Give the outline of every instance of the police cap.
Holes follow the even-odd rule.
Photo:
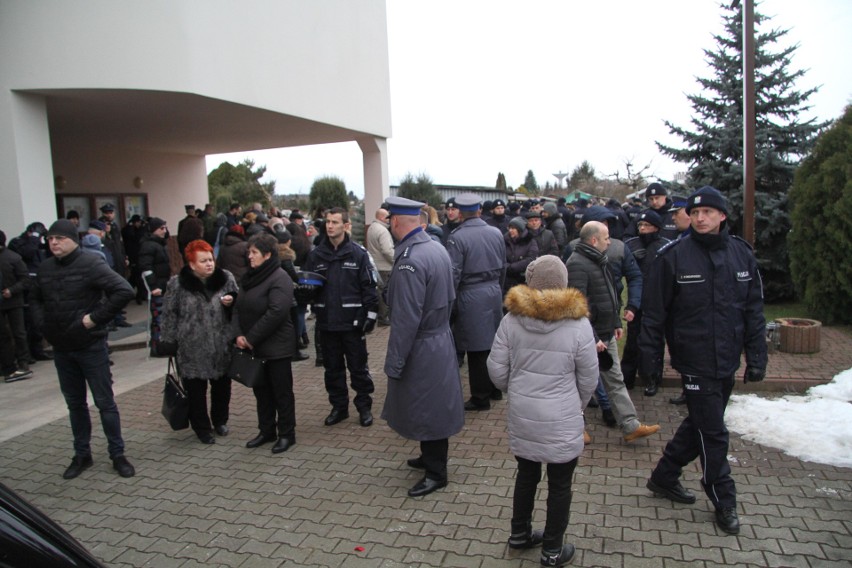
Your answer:
[[[424,203],[405,198],[403,197],[393,196],[387,198],[386,202],[389,214],[392,215],[402,215],[415,216],[419,215]]]
[[[463,193],[455,198],[456,205],[460,211],[473,212],[479,210],[482,203],[480,198],[474,194],[470,193]]]

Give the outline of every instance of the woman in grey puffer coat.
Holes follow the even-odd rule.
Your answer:
[[[189,243],[184,251],[187,262],[179,274],[170,279],[164,299],[160,345],[165,346],[176,345],[177,365],[188,394],[190,424],[201,442],[207,444],[215,444],[214,431],[221,436],[227,435],[232,380],[224,376],[230,361],[230,344],[234,340],[230,322],[232,307],[239,289],[231,272],[215,267],[212,248],[206,241],[196,240]],[[211,416],[207,411],[207,382],[211,382]]]
[[[527,285],[516,286],[507,293],[504,304],[508,311],[497,331],[487,363],[490,376],[495,386],[508,394],[510,448],[518,463],[509,544],[510,548],[530,548],[542,543],[541,565],[560,566],[568,562],[574,554],[573,544],[562,545],[570,509],[573,473],[583,448],[584,422],[582,412],[597,385],[599,370],[594,336],[588,318],[588,306],[584,297],[577,289],[567,288],[567,269],[559,258],[548,255],[531,262],[526,271]],[[541,480],[541,463],[547,464],[548,482],[547,518],[544,531],[532,531],[531,523],[537,485]]]

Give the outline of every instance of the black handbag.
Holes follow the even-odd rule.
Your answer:
[[[165,378],[165,384],[163,392],[163,400],[161,412],[171,427],[174,431],[185,429],[189,427],[189,409],[188,396],[186,390],[183,385],[177,370],[177,366],[172,357],[169,357],[167,371]]]
[[[265,372],[265,360],[254,356],[250,350],[239,349],[235,349],[230,362],[226,376],[250,388],[261,386],[266,381]]]

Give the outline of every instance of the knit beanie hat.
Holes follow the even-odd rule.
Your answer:
[[[687,201],[686,209],[687,213],[691,212],[692,208],[697,207],[712,207],[728,215],[727,204],[724,196],[716,189],[710,186],[703,186],[690,195]]]
[[[568,275],[566,266],[558,257],[551,255],[544,255],[535,260],[528,265],[525,273],[527,285],[531,288],[539,290],[566,288],[568,283]]]
[[[659,215],[654,211],[649,209],[640,213],[637,222],[646,222],[654,226],[658,229],[663,229],[663,222]]]
[[[148,222],[149,230],[152,232],[166,225],[166,221],[160,218],[156,217],[151,217]]]
[[[546,202],[543,206],[543,211],[547,213],[551,216],[555,216],[558,212],[558,209],[555,203],[551,202]]]
[[[525,230],[526,226],[526,220],[522,217],[513,217],[509,223],[509,227],[513,227],[517,229],[520,234]]]
[[[59,219],[52,224],[47,232],[47,236],[60,236],[68,238],[79,244],[79,238],[76,225],[68,219]]]

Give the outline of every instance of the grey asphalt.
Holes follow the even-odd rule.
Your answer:
[[[123,480],[111,468],[95,408],[93,412],[95,465],[71,482],[60,477],[72,456],[70,426],[51,362],[37,363],[34,379],[0,385],[0,480],[42,509],[108,565],[119,567],[275,567],[279,566],[368,567],[538,567],[538,551],[510,551],[507,546],[515,468],[505,432],[506,400],[486,412],[468,414],[464,431],[450,440],[449,487],[422,498],[408,498],[405,491],[421,477],[404,462],[417,453],[417,444],[401,439],[379,419],[387,380],[381,372],[388,329],[380,327],[368,339],[375,382],[375,426],[362,429],[354,416],[333,428],[321,425],[329,409],[320,370],[312,359],[294,364],[298,443],[288,452],[272,456],[269,445],[249,451],[243,443],[257,433],[252,392],[235,383],[231,409],[231,434],[210,447],[200,444],[190,430],[172,432],[159,414],[165,360],[148,358],[144,349],[134,348],[145,335],[138,332],[113,342],[132,349],[113,351],[113,372],[128,456],[137,468],[137,476]],[[729,459],[737,485],[742,532],[737,536],[727,536],[714,526],[712,507],[701,491],[699,466],[692,463],[684,473],[684,485],[699,494],[696,505],[675,504],[652,496],[645,486],[646,478],[686,411],[666,402],[677,390],[665,387],[659,396],[646,399],[638,388],[631,393],[641,421],[661,424],[661,434],[628,445],[617,430],[605,427],[598,410],[587,411],[587,426],[592,438],[576,470],[572,510],[566,540],[578,547],[572,566],[642,567],[699,566],[852,566],[852,470],[807,462],[732,435]],[[546,484],[542,481],[534,525],[543,526]],[[145,313],[133,306],[130,321],[141,322]]]

